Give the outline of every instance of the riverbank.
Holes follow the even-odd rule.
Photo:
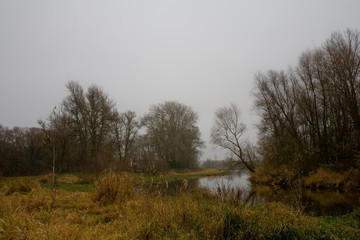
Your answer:
[[[348,191],[352,191],[356,190],[360,188],[360,169],[349,169],[345,171],[340,172],[332,170],[328,168],[320,168],[313,172],[305,176],[298,175],[293,171],[289,169],[284,165],[275,168],[262,166],[257,167],[254,172],[250,174],[250,180],[252,183],[270,186],[278,186],[284,188],[288,188],[301,187],[314,190],[319,189],[328,189]]]
[[[142,173],[128,172],[124,173],[131,182],[136,184],[136,185],[153,184],[163,183],[175,181],[179,181],[195,179],[203,177],[213,177],[226,175],[230,173],[215,169],[199,169],[195,170],[179,170],[177,171],[173,170],[165,172],[160,172],[155,175],[147,175]],[[78,191],[83,192],[91,192],[95,191],[94,184],[97,179],[104,174],[97,175],[91,174],[65,173],[67,174],[60,174],[56,176],[57,188],[65,191],[74,192]],[[9,189],[10,193],[18,191],[21,192],[27,192],[30,188],[34,187],[33,184],[38,185],[46,189],[50,189],[52,178],[51,174],[46,175],[36,176],[15,177],[3,178],[0,182],[0,188],[8,183],[11,187]]]
[[[175,197],[150,194],[136,191],[132,186],[137,183],[132,181],[132,176],[111,174],[102,178],[96,183],[96,187],[93,192],[87,192],[58,190],[55,204],[52,208],[50,191],[40,187],[39,180],[27,179],[22,183],[25,187],[8,193],[10,182],[2,186],[0,192],[0,239],[7,239],[340,239],[358,239],[360,235],[360,211],[356,210],[347,215],[338,217],[313,217],[305,215],[300,211],[278,203],[270,203],[248,208],[235,200],[231,194],[224,198],[210,194],[206,191],[200,189],[187,191]],[[75,178],[68,176],[60,180],[69,184],[74,184]]]

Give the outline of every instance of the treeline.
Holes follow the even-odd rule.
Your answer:
[[[348,30],[342,33],[333,33],[322,46],[304,52],[299,59],[298,65],[285,71],[272,71],[257,74],[255,78],[256,86],[254,91],[255,101],[255,108],[260,117],[258,142],[257,147],[243,139],[247,127],[240,121],[240,111],[235,104],[218,109],[215,113],[215,119],[211,134],[212,142],[231,153],[231,157],[253,173],[259,164],[279,169],[285,168],[304,176],[324,165],[335,170],[345,170],[360,167],[360,32]],[[98,171],[106,168],[139,170],[150,172],[170,168],[193,168],[199,165],[197,161],[203,144],[197,124],[197,114],[188,106],[175,102],[166,102],[152,106],[146,116],[138,117],[134,111],[118,112],[115,104],[101,88],[95,85],[89,87],[86,92],[77,82],[69,82],[66,86],[69,94],[46,122],[39,122],[39,128],[18,128],[8,129],[0,126],[0,173],[5,175],[24,174],[36,174],[49,171],[54,155],[58,172]]]
[[[36,174],[42,173],[46,167],[50,164],[51,157],[47,148],[42,141],[42,131],[38,128],[23,128],[15,127],[11,130],[0,125],[0,175],[4,174],[5,175],[17,174],[21,175]]]
[[[99,87],[95,85],[90,86],[86,91],[76,82],[71,81],[66,84],[68,95],[59,107],[55,108],[48,120],[39,122],[39,128],[17,128],[9,129],[0,125],[0,174],[7,176],[14,175],[30,175],[50,172],[55,157],[56,172],[98,172],[108,168],[119,170],[131,169],[152,172],[162,169],[175,168],[194,168],[198,166],[198,158],[204,145],[200,137],[200,132],[197,126],[198,115],[190,107],[176,102],[165,102],[157,105],[153,105],[145,116],[138,117],[134,111],[119,112],[116,108],[115,102]]]
[[[272,71],[256,74],[255,107],[261,119],[258,126],[260,131],[259,144],[264,164],[275,166],[285,165],[290,169],[306,174],[324,165],[329,166],[338,170],[343,170],[359,166],[360,140],[360,45],[359,32],[348,30],[342,33],[333,33],[322,46],[302,53],[297,66],[286,71]]]

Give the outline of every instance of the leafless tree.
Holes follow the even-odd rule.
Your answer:
[[[356,162],[355,157],[360,151],[360,32],[348,30],[344,32],[332,34],[322,47],[304,52],[299,59],[299,63],[295,70],[290,69],[287,73],[270,71],[266,74],[256,74],[255,107],[262,121],[259,125],[261,145],[264,159],[273,164],[286,164],[300,171],[309,171],[317,167],[321,164],[332,164],[341,168],[355,166]]]
[[[242,139],[246,129],[246,126],[241,122],[240,115],[240,110],[235,104],[231,104],[230,107],[226,107],[220,108],[216,111],[215,116],[215,121],[213,126],[211,130],[211,138],[213,143],[223,148],[228,150],[238,158],[238,159],[249,171],[254,172],[254,163],[251,157],[254,155],[249,155],[245,149],[247,148],[246,142]]]
[[[79,158],[83,167],[91,165],[93,168],[97,168],[98,158],[106,149],[107,143],[111,133],[114,121],[116,120],[116,113],[115,104],[101,88],[95,85],[89,87],[86,94],[80,84],[76,82],[71,81],[66,84],[69,94],[63,102],[64,113],[69,117],[70,124],[77,142],[79,148],[78,155]]]
[[[75,138],[76,138],[76,143],[78,151],[76,151],[80,164],[84,167],[89,157],[88,150],[88,129],[87,118],[88,120],[87,111],[87,105],[83,88],[79,83],[73,81],[69,81],[66,85],[69,94],[64,100],[62,104],[65,113],[69,116],[70,120],[70,124]]]
[[[132,149],[134,145],[134,142],[141,127],[141,123],[137,120],[135,112],[131,111],[126,112],[116,116],[116,120],[114,121],[113,130],[115,144],[115,148],[120,162],[120,168],[124,169],[129,163],[131,156],[130,156]]]

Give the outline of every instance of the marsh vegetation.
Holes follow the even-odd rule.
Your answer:
[[[183,179],[182,192],[175,195],[166,195],[159,191],[138,191],[137,185],[156,183],[150,179],[134,174],[106,172],[93,183],[87,183],[81,176],[71,175],[59,175],[58,180],[62,183],[74,184],[79,188],[70,190],[62,185],[58,185],[57,200],[53,206],[50,192],[45,186],[44,177],[17,178],[1,180],[0,207],[0,235],[2,239],[160,239],[300,239],[332,239],[336,238],[349,239],[359,239],[360,214],[358,209],[345,215],[334,217],[315,217],[306,215],[302,211],[279,202],[270,202],[255,206],[247,206],[236,200],[238,195],[230,193],[219,195],[200,188],[190,189],[186,183],[187,177]],[[81,185],[92,185],[91,189],[79,187]]]

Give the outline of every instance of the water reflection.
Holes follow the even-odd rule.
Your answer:
[[[237,173],[239,172],[224,176],[218,177],[207,177],[198,179],[198,187],[205,188],[215,194],[218,192],[218,188],[224,188],[224,187],[230,190],[232,189],[235,191],[239,190],[242,192],[241,199],[243,202],[247,202],[249,197],[249,196],[253,195],[252,194],[251,184],[249,180],[249,174],[245,173]]]
[[[211,192],[216,193],[218,186],[229,186],[235,189],[241,189],[242,193],[241,200],[247,205],[251,206],[261,204],[261,203],[278,201],[296,208],[301,208],[305,212],[309,214],[318,216],[321,215],[333,215],[333,216],[345,214],[351,211],[356,207],[360,206],[360,193],[349,193],[338,191],[332,191],[326,190],[318,191],[314,191],[297,187],[285,190],[280,188],[257,185],[252,185],[249,179],[249,174],[246,172],[238,172],[227,176],[223,176],[215,178],[205,178],[199,179],[198,184],[199,187],[203,187],[209,189]]]
[[[249,174],[246,172],[234,172],[233,174],[225,176],[215,177],[208,177],[186,181],[186,183],[182,181],[176,181],[167,183],[163,183],[156,186],[152,185],[148,187],[148,190],[155,191],[161,191],[162,194],[169,195],[175,195],[190,189],[197,188],[204,188],[217,195],[218,188],[226,187],[228,189],[240,190],[242,192],[241,197],[241,201],[250,206],[256,205],[267,202],[279,201],[283,203],[297,208],[301,208],[305,212],[312,215],[341,215],[351,211],[356,207],[360,206],[360,193],[348,193],[337,191],[313,191],[306,189],[296,188],[285,190],[280,188],[255,185],[252,185],[249,179]],[[184,184],[188,186],[185,189]]]

